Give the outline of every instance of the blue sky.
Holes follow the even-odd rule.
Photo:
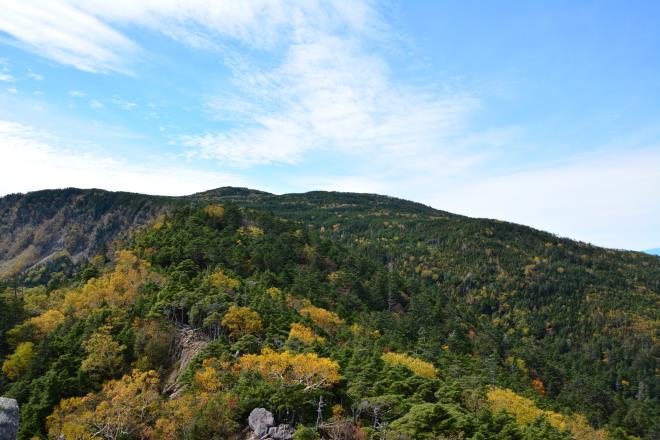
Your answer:
[[[70,186],[180,195],[226,185],[247,186],[278,193],[319,189],[381,193],[407,198],[466,215],[510,220],[607,247],[642,249],[660,246],[660,30],[660,3],[653,1],[380,1],[361,0],[295,1],[277,0],[231,1],[117,0],[7,1],[0,17],[0,194]]]

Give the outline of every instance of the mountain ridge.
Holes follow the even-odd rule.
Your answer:
[[[501,222],[557,237],[553,234],[529,226],[488,218],[472,218],[440,210],[418,202],[380,194],[327,191],[312,191],[301,193],[274,194],[250,188],[225,186],[183,196],[154,195],[122,191],[112,191],[95,188],[86,189],[76,188],[51,189],[9,194],[0,198],[0,276],[15,275],[25,269],[41,263],[63,252],[68,253],[74,262],[92,256],[99,248],[101,242],[108,244],[118,239],[125,239],[131,229],[148,224],[159,215],[186,204],[202,205],[232,201],[244,206],[259,209],[270,209],[272,204],[279,204],[278,215],[298,221],[304,218],[296,213],[307,210],[310,204],[324,205],[343,204],[337,208],[364,211],[375,206],[413,213],[454,217],[474,221]],[[21,228],[21,222],[28,222],[31,215],[27,205],[34,205],[42,215],[28,226],[36,230],[36,239]],[[64,218],[77,225],[86,224],[85,231],[68,230]],[[80,248],[81,234],[92,235],[87,246]],[[93,208],[94,213],[79,211],[87,203],[100,205]],[[89,223],[104,223],[106,228],[91,227]],[[76,215],[88,215],[86,221]],[[577,243],[581,241],[561,237]],[[627,250],[616,249],[623,252],[632,252]],[[326,215],[328,221],[333,215]],[[58,212],[52,211],[59,206]],[[14,242],[13,247],[7,240]],[[60,232],[52,232],[58,228]]]
[[[153,195],[121,191],[111,191],[95,188],[85,189],[69,187],[61,189],[48,189],[0,196],[0,276],[15,275],[25,269],[41,263],[63,252],[69,254],[74,262],[93,256],[102,243],[108,244],[117,239],[126,239],[129,230],[147,224],[159,215],[188,203],[203,204],[236,201],[254,204],[256,199],[262,201],[272,199],[284,200],[291,199],[292,203],[298,198],[325,195],[332,197],[357,197],[363,200],[403,202],[417,208],[434,209],[418,203],[381,195],[316,191],[277,195],[254,189],[234,187],[221,187],[184,196]],[[81,235],[91,236],[87,246],[80,246]],[[88,226],[82,230],[68,228],[72,223],[78,225],[82,224]],[[100,222],[107,225],[106,231],[90,225]],[[35,231],[27,231],[21,226],[27,226]],[[87,203],[90,210],[82,213]],[[39,219],[32,215],[39,212]]]
[[[16,269],[0,285],[0,354],[8,354],[7,377],[0,375],[0,391],[18,399],[27,416],[22,433],[46,432],[45,419],[62,398],[98,391],[104,383],[145,365],[166,376],[173,363],[157,350],[150,362],[140,360],[146,343],[155,334],[166,354],[169,338],[150,325],[189,329],[205,334],[213,350],[200,352],[180,379],[195,382],[198,373],[233,375],[221,364],[235,362],[242,351],[292,362],[286,353],[306,353],[336,362],[346,380],[327,396],[344,411],[359,410],[362,401],[401,403],[389,418],[393,427],[413,438],[430,438],[442,430],[420,422],[430,410],[453,420],[449,435],[493,435],[499,425],[475,409],[511,398],[556,422],[555,431],[568,423],[588,433],[580,439],[605,438],[605,430],[624,429],[616,439],[632,434],[651,439],[660,433],[658,397],[658,305],[660,301],[660,259],[643,253],[600,248],[513,223],[459,216],[409,201],[380,195],[331,192],[275,195],[242,188],[221,188],[190,196],[164,197],[75,189],[37,192],[0,199],[1,257]],[[289,387],[257,399],[231,379],[233,397],[243,402],[232,420],[239,422],[256,406],[275,405],[277,420],[312,422],[317,412],[307,403],[292,407],[275,397],[292,393]],[[92,340],[125,352],[102,378],[86,367],[85,353],[92,350]],[[238,313],[264,320],[240,341],[229,330]],[[566,438],[557,433],[549,436],[524,424],[510,429],[534,432],[518,438]],[[388,362],[419,369],[431,382],[411,378]],[[29,347],[42,362],[14,365]],[[305,344],[282,341],[295,328]],[[46,380],[53,396],[39,397]]]

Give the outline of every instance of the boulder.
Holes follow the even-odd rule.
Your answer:
[[[289,440],[293,439],[293,435],[295,430],[291,425],[285,424],[281,424],[276,427],[272,427],[268,429],[268,437],[274,440]]]
[[[248,421],[250,427],[260,438],[264,436],[268,433],[269,428],[275,424],[274,417],[272,413],[263,408],[256,408],[252,410],[249,416]]]
[[[16,400],[2,397],[0,397],[0,439],[5,440],[15,440],[17,437],[19,422],[19,408]]]

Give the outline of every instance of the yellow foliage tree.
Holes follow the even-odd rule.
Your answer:
[[[311,305],[307,305],[299,310],[300,315],[309,318],[317,325],[327,331],[335,331],[339,326],[344,324],[344,321],[335,313],[322,308]]]
[[[14,353],[9,356],[3,363],[2,367],[2,371],[6,374],[9,379],[14,380],[23,372],[28,368],[33,357],[34,349],[34,344],[31,342],[25,342],[18,345]]]
[[[271,298],[275,300],[279,299],[281,295],[281,291],[279,288],[275,287],[271,287],[266,290],[266,291]]]
[[[218,373],[218,361],[214,358],[204,359],[202,368],[195,373],[191,388],[174,399],[170,400],[164,404],[163,415],[155,423],[155,438],[166,440],[177,440],[183,438],[191,438],[191,430],[196,419],[203,418],[207,426],[212,427],[214,433],[226,438],[234,437],[237,427],[231,418],[234,404],[230,400],[229,396],[221,393],[221,384]]]
[[[90,336],[82,345],[88,356],[81,362],[81,370],[98,380],[106,377],[110,377],[118,373],[121,369],[124,360],[122,354],[126,347],[113,340],[111,335],[109,326],[103,326]]]
[[[164,214],[160,214],[153,223],[152,227],[157,230],[161,229],[165,226],[166,222],[166,215]]]
[[[43,286],[39,286],[33,288],[25,289],[23,296],[24,306],[27,311],[32,314],[39,314],[43,312],[48,309],[49,305],[49,296],[46,292],[46,288]]]
[[[389,352],[383,354],[382,358],[385,363],[389,365],[399,365],[404,366],[411,370],[414,374],[422,377],[435,378],[437,377],[437,370],[432,364],[411,356],[404,354]]]
[[[131,375],[125,375],[120,379],[107,382],[97,394],[91,393],[84,397],[76,397],[62,400],[46,421],[49,438],[84,439],[101,438],[108,439],[131,438],[153,439],[153,424],[162,404],[159,389],[159,377],[155,371],[142,372],[135,369]]]
[[[44,337],[50,333],[65,320],[64,314],[58,310],[49,310],[36,317],[30,318],[27,322],[35,327],[37,336],[40,337]]]
[[[262,328],[262,322],[258,313],[247,307],[231,306],[227,313],[223,317],[221,324],[229,330],[229,334],[233,337],[238,338],[247,334],[254,334],[260,332]]]
[[[190,428],[195,418],[199,411],[199,407],[196,397],[191,393],[185,393],[175,399],[168,401],[164,404],[163,411],[164,415],[156,420],[154,438],[165,440],[177,440],[181,438],[189,438],[190,434]]]
[[[214,366],[217,362],[217,358],[208,358],[203,361],[202,368],[195,373],[194,380],[194,387],[198,390],[198,394],[203,394],[214,393],[220,389],[220,381],[218,376],[218,372]]]
[[[237,232],[241,235],[246,235],[252,237],[258,237],[264,235],[264,231],[260,228],[256,226],[252,225],[249,225],[245,227],[240,227]]]
[[[330,387],[340,380],[339,367],[338,363],[330,359],[319,357],[316,353],[293,354],[287,351],[279,353],[269,349],[264,349],[260,355],[245,355],[240,358],[238,366],[241,371],[249,371],[256,372],[266,380],[282,382],[291,385],[304,385],[306,390]]]
[[[551,425],[562,431],[567,430],[571,432],[573,438],[577,440],[605,440],[607,437],[606,431],[601,429],[597,430],[591,427],[584,416],[578,414],[571,416],[564,415],[556,412],[539,409],[532,400],[526,398],[519,395],[511,390],[494,387],[490,387],[487,393],[488,405],[493,412],[503,411],[513,416],[517,422],[524,425],[528,425],[534,422],[537,418],[542,417],[546,418]]]
[[[63,313],[58,310],[47,310],[47,311],[38,316],[29,319],[7,332],[7,340],[13,344],[29,339],[36,340],[40,340],[50,333],[60,324],[64,321],[65,317]]]
[[[301,343],[306,345],[310,345],[316,342],[322,343],[325,339],[315,334],[313,330],[299,323],[292,323],[288,338],[289,341],[297,341]]]
[[[362,326],[356,323],[355,323],[350,326],[350,331],[356,336],[358,336],[364,333],[364,330]]]
[[[126,309],[133,305],[139,293],[139,287],[144,283],[156,278],[149,270],[149,263],[139,258],[129,251],[118,251],[116,258],[115,270],[98,278],[91,278],[81,290],[77,290],[70,292],[65,296],[62,311],[72,310],[77,316],[83,316],[99,307],[102,302],[115,307]]]
[[[88,406],[93,394],[85,397],[75,397],[62,400],[51,415],[47,419],[47,426],[49,438],[79,440],[84,440],[99,439],[92,431],[91,421],[91,413],[87,412],[80,415],[74,413],[81,412],[83,407]]]
[[[221,393],[217,393],[211,396],[211,400],[206,402],[198,396],[191,392],[186,392],[175,399],[169,400],[163,405],[162,416],[155,423],[155,428],[151,438],[161,440],[177,440],[187,438],[199,438],[194,436],[194,429],[196,424],[201,419],[206,427],[218,436],[212,438],[234,438],[239,426],[232,419],[235,403],[229,395]]]
[[[209,281],[213,287],[226,291],[231,290],[236,291],[240,286],[240,281],[235,279],[228,276],[220,269],[218,269],[210,275]]]
[[[223,206],[219,205],[210,205],[205,208],[205,211],[209,216],[221,219],[224,217],[225,210]]]

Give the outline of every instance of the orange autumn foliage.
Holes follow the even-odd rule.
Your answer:
[[[545,390],[543,382],[539,379],[535,379],[532,381],[532,385],[537,391],[540,395],[545,395]]]

